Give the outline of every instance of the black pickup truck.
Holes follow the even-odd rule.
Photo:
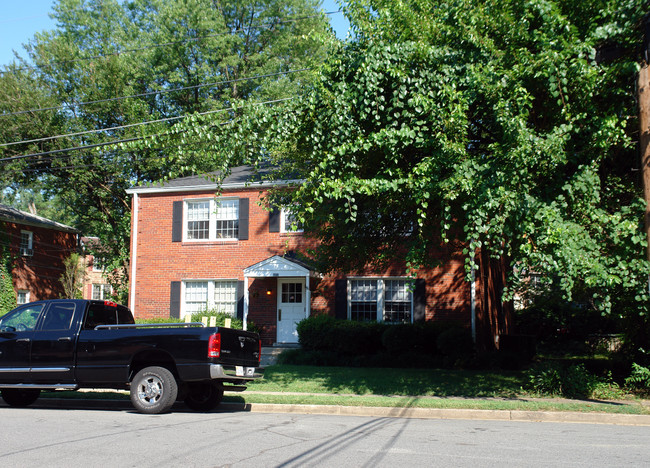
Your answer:
[[[168,411],[177,399],[196,411],[207,411],[220,404],[224,390],[243,391],[246,383],[261,377],[263,372],[260,368],[261,342],[256,333],[221,327],[206,327],[199,323],[177,324],[136,325],[129,309],[109,301],[69,300],[60,299],[34,302],[20,306],[0,318],[0,391],[5,402],[12,406],[28,406],[39,397],[41,390],[73,390],[84,388],[130,389],[131,401],[136,409],[144,413],[155,414]]]

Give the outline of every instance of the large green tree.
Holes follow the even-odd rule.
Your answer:
[[[210,140],[224,142],[220,160],[246,155],[258,162],[272,161],[306,183],[273,196],[298,211],[307,232],[322,241],[315,255],[331,268],[348,269],[366,262],[405,256],[413,268],[428,263],[430,252],[445,243],[460,241],[465,250],[469,270],[478,259],[484,270],[498,258],[510,265],[504,300],[526,284],[525,277],[532,271],[540,274],[567,300],[578,299],[602,313],[630,319],[636,328],[647,329],[648,295],[648,265],[644,258],[645,241],[641,227],[644,205],[638,183],[637,114],[634,83],[640,59],[642,0],[514,1],[351,0],[347,8],[355,38],[340,46],[321,67],[318,82],[303,89],[303,99],[271,111],[252,108],[253,117],[211,130]]]
[[[36,35],[27,46],[27,60],[4,67],[0,83],[0,151],[3,185],[29,185],[59,198],[76,220],[75,225],[88,235],[99,236],[107,270],[115,272],[116,289],[121,292],[128,283],[130,201],[124,189],[138,183],[154,181],[192,169],[211,170],[215,161],[205,157],[207,148],[194,141],[178,142],[187,161],[177,159],[178,147],[142,145],[133,150],[108,144],[115,141],[138,141],[144,136],[169,133],[180,119],[190,114],[213,113],[213,125],[230,117],[233,103],[250,101],[263,102],[288,97],[312,75],[302,70],[323,59],[324,49],[317,36],[330,33],[328,21],[317,9],[318,0],[263,0],[249,1],[219,0],[59,0],[53,8],[57,29]]]

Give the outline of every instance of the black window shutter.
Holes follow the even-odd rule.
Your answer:
[[[183,226],[183,201],[173,201],[173,210],[172,217],[173,215],[172,224],[172,242],[182,242]]]
[[[281,210],[277,208],[273,208],[269,213],[269,232],[280,232],[280,220]]]
[[[170,317],[175,318],[180,318],[181,300],[181,281],[172,281],[170,291]]]
[[[243,320],[244,314],[244,281],[237,281],[237,311],[236,309],[237,318]]]
[[[338,319],[348,319],[347,306],[347,279],[340,279],[335,281],[335,317]]]
[[[415,286],[413,296],[413,306],[414,322],[424,322],[426,317],[426,280],[418,277],[415,281]]]
[[[248,240],[249,222],[249,198],[240,198],[239,201],[239,240]]]

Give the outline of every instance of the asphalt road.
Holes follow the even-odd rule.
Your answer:
[[[0,467],[151,467],[155,466],[240,467],[429,467],[433,466],[476,467],[510,466],[553,467],[647,466],[650,461],[650,427],[498,421],[412,419],[399,418],[234,412],[192,413],[176,407],[169,415],[142,415],[123,404],[113,408],[89,405],[81,408],[59,408],[37,404],[33,408],[19,409],[0,406]]]

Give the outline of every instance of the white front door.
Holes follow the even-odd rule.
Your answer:
[[[304,278],[288,278],[284,279],[278,279],[278,302],[277,325],[277,343],[298,343],[297,323],[306,317],[306,300],[305,282]]]

